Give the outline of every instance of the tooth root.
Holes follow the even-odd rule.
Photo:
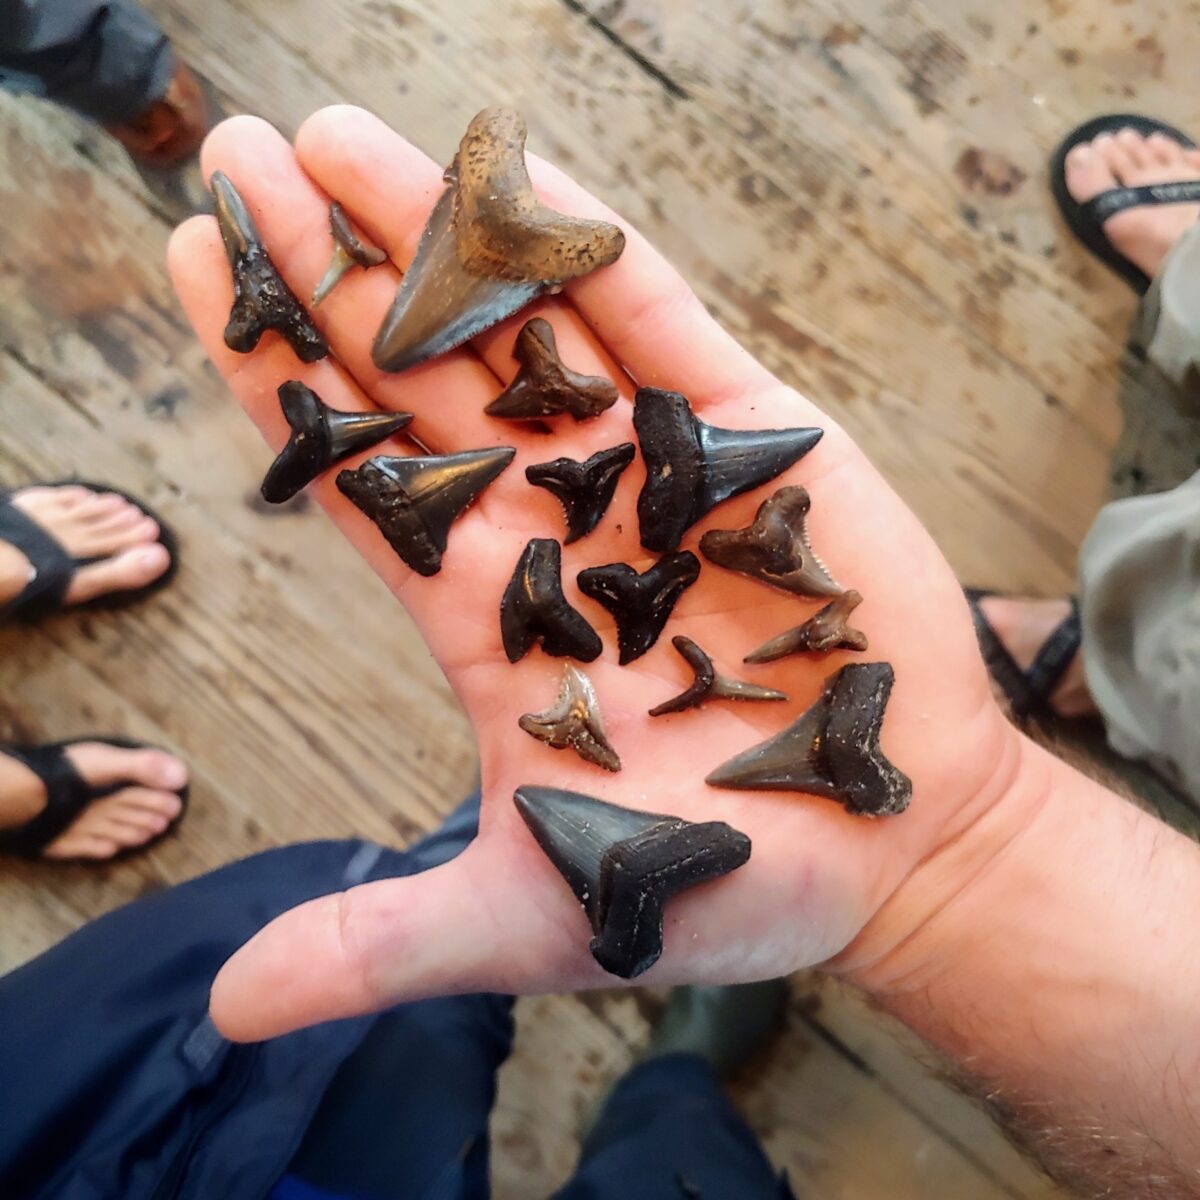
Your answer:
[[[325,357],[329,346],[271,260],[243,198],[225,174],[217,170],[211,178],[215,214],[232,272],[234,298],[224,337],[227,346],[235,352],[249,353],[257,346],[264,332],[274,330],[284,337],[300,360],[309,363]]]
[[[606,735],[595,691],[589,677],[568,662],[564,668],[559,694],[554,705],[542,713],[521,715],[518,724],[523,730],[556,749],[573,749],[585,760],[613,772],[620,771],[620,759]]]
[[[787,729],[721,765],[706,778],[709,785],[744,790],[775,790],[804,792],[836,799],[852,814],[871,816],[903,812],[911,798],[911,781],[885,757],[878,742],[886,705],[895,678],[890,663],[848,664],[826,680],[823,695]]]
[[[662,953],[663,910],[670,899],[681,891],[722,876],[743,865],[751,855],[749,838],[722,822],[691,823],[675,817],[624,809],[578,793],[525,785],[516,790],[514,802],[536,840],[583,906],[595,935],[589,949],[604,970],[623,978],[635,978],[655,963]]]
[[[710,426],[695,417],[687,400],[681,394],[643,387],[635,395],[634,422],[647,470],[646,482],[638,499],[638,511],[642,546],[655,552],[675,549],[688,529],[719,503],[771,480],[808,453],[820,440],[823,431],[816,428],[745,431],[728,430]]]
[[[649,710],[649,716],[660,716],[699,707],[710,699],[729,699],[751,701],[779,701],[788,699],[784,693],[744,681],[728,678],[716,672],[710,656],[690,638],[681,635],[672,638],[672,644],[693,670],[694,680],[685,691]]]
[[[543,652],[556,657],[572,657],[584,662],[594,661],[602,651],[601,639],[583,616],[568,603],[562,590],[561,573],[561,548],[555,540],[538,538],[530,541],[520,557],[501,601],[500,614],[502,641],[509,662],[518,662],[540,639]]]
[[[577,583],[583,593],[606,607],[616,620],[620,663],[624,665],[638,658],[654,645],[680,596],[699,577],[700,561],[689,550],[666,555],[641,574],[627,564],[616,563],[586,569],[577,575]]]
[[[567,521],[567,534],[563,543],[569,544],[584,536],[596,527],[611,502],[620,476],[633,460],[636,450],[632,443],[626,443],[598,452],[582,462],[564,458],[526,467],[526,478],[530,484],[544,488],[556,496],[563,505]]]
[[[848,590],[828,604],[807,621],[772,638],[744,658],[745,663],[767,663],[792,655],[804,653],[824,654],[840,649],[862,652],[868,649],[868,637],[861,631],[850,627],[847,623],[850,614],[863,600],[858,591]]]
[[[337,488],[374,522],[397,554],[414,570],[425,577],[438,573],[452,524],[468,506],[511,463],[516,451],[511,447],[498,447],[446,455],[402,457],[380,456],[369,460],[356,469],[339,472]]]

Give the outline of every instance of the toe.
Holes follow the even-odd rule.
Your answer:
[[[1154,164],[1154,156],[1146,138],[1135,130],[1127,128],[1119,131],[1115,138],[1116,150],[1123,156],[1122,169],[1133,171],[1142,170]]]
[[[42,852],[43,856],[49,859],[87,859],[100,860],[112,858],[121,847],[111,838],[90,834],[73,834],[69,831],[46,847]]]
[[[148,545],[138,544],[98,563],[82,568],[74,575],[66,596],[67,604],[79,604],[110,593],[136,589],[146,586],[162,575],[170,565],[170,556],[165,546],[158,542]]]
[[[128,781],[159,792],[176,792],[188,782],[188,768],[179,758],[155,748],[122,748],[98,742],[86,742],[73,745],[66,751],[71,763],[86,781],[96,787],[105,787]],[[159,807],[170,817],[178,813],[179,797],[170,796],[171,803]]]
[[[159,527],[155,521],[139,514],[128,517],[123,514],[118,514],[109,521],[90,525],[84,529],[74,541],[73,550],[77,557],[109,557],[136,546],[153,544],[159,537]]]
[[[1155,132],[1146,139],[1146,149],[1151,158],[1159,166],[1169,166],[1182,160],[1184,155],[1183,147],[1173,139],[1161,132]]]
[[[1065,165],[1065,179],[1069,193],[1079,203],[1085,203],[1101,193],[1117,186],[1117,181],[1104,153],[1093,144],[1084,143],[1076,146],[1068,153]]]

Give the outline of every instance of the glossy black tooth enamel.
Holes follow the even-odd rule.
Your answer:
[[[413,570],[426,577],[439,572],[451,525],[467,507],[511,463],[516,451],[511,447],[498,447],[446,455],[372,458],[354,470],[342,470],[337,477],[337,488],[374,522],[394,550]]]
[[[849,813],[872,817],[903,812],[911,798],[911,781],[885,757],[878,741],[895,674],[888,662],[846,665],[826,680],[823,695],[787,729],[724,763],[706,778],[710,785],[734,789],[798,791],[827,797],[840,801]]]
[[[378,332],[372,350],[372,359],[381,370],[400,371],[451,349],[518,311],[537,296],[616,260],[624,248],[624,234],[609,223],[565,216],[548,208],[535,196],[524,162],[526,126],[520,115],[508,109],[485,109],[472,120],[445,177],[447,187],[435,205],[421,237],[417,253]]]
[[[410,413],[354,413],[335,410],[325,405],[318,395],[301,382],[293,380],[280,385],[278,392],[283,414],[291,429],[289,440],[264,477],[260,492],[267,503],[282,503],[292,498],[310,482],[337,462],[384,440],[409,424],[413,418]]]
[[[691,639],[685,636],[675,636],[671,643],[693,670],[694,680],[685,691],[649,710],[649,716],[656,717],[699,707],[709,699],[728,699],[746,701],[783,701],[787,699],[786,693],[724,676],[716,672],[711,658]]]
[[[572,749],[585,760],[613,772],[620,771],[620,758],[607,739],[595,690],[588,676],[568,662],[565,666],[556,702],[546,711],[521,716],[518,723],[521,729],[556,749]]]
[[[334,243],[334,252],[330,265],[314,291],[311,303],[314,308],[320,304],[347,273],[356,265],[365,269],[381,264],[387,257],[386,252],[380,248],[365,242],[354,232],[344,211],[339,203],[335,201],[330,205],[330,230]]]
[[[739,431],[710,426],[694,416],[687,400],[681,394],[643,387],[636,393],[633,419],[648,474],[637,504],[642,546],[659,552],[675,549],[688,529],[719,503],[773,479],[809,452],[823,436],[818,428]]]
[[[654,645],[682,592],[696,580],[700,571],[699,560],[689,550],[667,555],[641,574],[627,564],[617,563],[584,569],[577,577],[577,583],[583,593],[606,607],[616,619],[620,664],[624,665],[638,658]]]
[[[255,349],[265,331],[274,330],[284,337],[300,360],[307,363],[322,359],[328,352],[327,344],[298,299],[285,282],[271,260],[242,196],[223,172],[215,171],[211,178],[215,214],[232,272],[234,299],[224,336],[225,344],[235,352],[248,353]]]
[[[612,500],[620,475],[632,462],[636,452],[633,443],[625,443],[599,452],[582,462],[563,457],[549,462],[528,466],[525,472],[528,482],[552,492],[564,506],[567,522],[567,535],[564,541],[568,545],[595,529]]]
[[[500,618],[503,647],[510,662],[518,662],[539,639],[544,653],[558,657],[571,657],[584,662],[591,662],[601,654],[602,646],[599,636],[583,616],[568,603],[563,592],[561,577],[561,547],[557,541],[539,538],[531,540],[524,549],[501,601]]]
[[[857,591],[849,590],[837,597],[805,622],[776,636],[746,656],[743,662],[759,664],[771,662],[792,655],[804,653],[824,654],[840,649],[862,652],[868,648],[868,639],[862,631],[850,627],[847,622],[851,613],[862,601],[862,596]]]
[[[748,861],[752,850],[749,838],[723,822],[692,823],[673,816],[628,810],[576,792],[524,785],[517,789],[513,800],[534,837],[584,907],[594,935],[589,947],[596,961],[608,972],[623,978],[636,978],[657,961],[663,949],[663,912],[670,899],[683,890],[728,874]]]

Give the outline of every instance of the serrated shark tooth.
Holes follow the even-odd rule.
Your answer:
[[[719,503],[773,479],[809,452],[823,436],[819,428],[804,428],[740,431],[713,427],[695,417],[686,398],[677,393],[642,387],[636,394],[633,419],[648,474],[637,504],[642,546],[655,552],[675,549],[688,529]]]
[[[784,731],[725,762],[705,779],[710,785],[734,789],[798,791],[827,797],[840,801],[849,813],[872,817],[903,812],[911,799],[911,781],[885,757],[879,743],[881,726],[895,676],[890,663],[848,664],[826,680],[823,695]]]
[[[610,504],[620,475],[632,462],[636,452],[633,443],[625,443],[599,452],[582,462],[563,457],[549,462],[532,465],[526,468],[526,478],[532,485],[542,487],[553,493],[562,502],[567,520],[567,534],[563,544],[570,544],[593,530]]]
[[[585,760],[613,772],[619,771],[621,766],[619,757],[607,738],[595,690],[588,676],[568,662],[564,667],[559,693],[554,705],[541,713],[521,715],[518,722],[521,729],[556,749],[573,749]]]
[[[746,701],[784,701],[788,697],[782,692],[745,681],[733,679],[717,673],[709,655],[691,639],[683,635],[672,638],[672,644],[693,670],[694,680],[685,691],[649,710],[649,715],[655,717],[699,707],[710,699],[728,699]]]
[[[366,269],[380,264],[387,259],[386,251],[361,239],[354,231],[341,205],[334,200],[330,207],[330,230],[334,243],[334,253],[329,266],[314,291],[311,302],[313,309],[320,304],[347,273],[356,265]]]
[[[284,337],[300,360],[309,363],[325,357],[328,352],[327,342],[271,260],[243,198],[224,172],[215,171],[210,180],[216,218],[232,273],[234,299],[224,336],[225,344],[235,352],[248,353],[256,348],[264,332],[274,330]]]
[[[664,908],[671,898],[685,889],[720,877],[743,865],[751,855],[750,839],[723,822],[692,823],[676,817],[625,809],[579,793],[553,788],[522,785],[514,795],[515,804],[538,843],[584,907],[594,934],[589,950],[605,971],[623,978],[636,978],[656,962],[662,953]]]
[[[375,523],[397,554],[417,573],[427,577],[439,572],[451,525],[480,493],[503,472],[516,454],[513,447],[497,447],[445,455],[401,457],[381,456],[370,459],[357,469],[339,472],[336,486]]]
[[[563,592],[561,577],[561,546],[552,539],[537,538],[530,541],[523,551],[501,601],[500,612],[502,641],[509,662],[518,662],[539,639],[545,654],[560,657],[570,656],[584,662],[591,662],[601,654],[602,646],[599,636],[582,615],[568,603]]]
[[[515,313],[535,297],[616,260],[624,248],[624,233],[609,223],[568,217],[547,207],[535,196],[524,162],[526,127],[523,118],[511,109],[485,108],[471,122],[445,179],[448,186],[435,205],[420,240],[417,253],[376,336],[371,356],[379,369],[398,372],[451,349]]]
[[[743,661],[756,664],[767,663],[792,655],[804,653],[822,654],[841,649],[863,652],[868,648],[868,637],[861,631],[850,627],[847,622],[851,613],[862,601],[861,593],[849,589],[837,597],[805,622],[774,637],[746,656]]]

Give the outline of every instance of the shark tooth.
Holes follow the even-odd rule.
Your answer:
[[[578,574],[577,583],[583,593],[606,607],[616,619],[620,664],[624,665],[638,658],[654,645],[682,592],[697,580],[700,570],[699,560],[688,550],[665,556],[641,574],[628,564],[618,563],[588,568]]]
[[[726,569],[746,574],[760,581],[797,595],[816,597],[838,596],[845,590],[834,580],[810,546],[805,521],[812,502],[808,492],[800,486],[782,487],[760,505],[751,525],[738,530],[709,530],[700,539],[700,551],[713,563]]]
[[[876,663],[846,665],[826,680],[822,696],[787,729],[722,764],[705,779],[710,785],[734,789],[798,791],[831,798],[841,802],[849,813],[872,817],[903,812],[911,798],[911,781],[885,757],[879,743],[880,732],[895,673],[889,663]]]
[[[607,739],[595,690],[588,676],[570,663],[565,663],[558,698],[552,707],[540,713],[522,715],[518,722],[521,729],[556,749],[572,748],[585,760],[613,772],[620,771],[620,758]]]
[[[868,639],[862,631],[850,627],[847,623],[850,614],[862,601],[861,593],[849,589],[837,597],[805,622],[774,637],[746,656],[743,661],[756,664],[767,663],[792,655],[804,653],[824,654],[839,649],[863,652],[868,648]]]
[[[261,486],[261,494],[268,503],[278,504],[289,500],[320,474],[339,461],[376,444],[408,425],[414,417],[409,413],[359,413],[334,410],[325,404],[318,395],[300,381],[290,380],[279,386],[278,393],[283,414],[291,429],[290,439],[268,470]]]
[[[657,961],[663,949],[663,912],[669,900],[683,890],[725,875],[747,862],[751,853],[750,838],[723,822],[692,823],[676,817],[627,809],[581,794],[554,788],[523,785],[514,793],[514,802],[534,838],[582,904],[594,935],[589,947],[595,960],[608,972],[625,979],[638,977]]]
[[[329,223],[335,249],[330,264],[314,291],[311,303],[314,308],[320,304],[347,273],[356,265],[366,269],[386,261],[387,255],[384,250],[364,241],[354,232],[342,207],[337,201],[332,201],[330,208]]]
[[[581,462],[564,457],[548,462],[526,467],[526,478],[530,484],[544,488],[553,493],[563,504],[567,520],[567,535],[563,542],[569,544],[584,536],[595,528],[612,500],[620,475],[632,462],[636,452],[633,443],[625,443],[602,451]]]
[[[672,644],[693,670],[694,678],[690,686],[683,692],[649,710],[649,715],[655,717],[699,707],[710,699],[727,699],[749,701],[784,701],[788,697],[782,692],[744,681],[730,678],[717,673],[709,655],[690,638],[681,635],[672,638]]]
[[[637,503],[642,546],[657,552],[675,549],[688,529],[719,503],[773,479],[810,451],[824,434],[817,427],[770,430],[729,430],[712,426],[695,417],[686,398],[678,393],[643,387],[636,392],[633,420],[647,469],[647,477]]]
[[[272,329],[284,337],[300,360],[309,363],[325,357],[329,351],[326,341],[272,262],[243,198],[224,172],[216,171],[211,178],[215,215],[232,272],[234,299],[224,336],[225,344],[236,353],[249,353],[255,349],[265,331]]]
[[[408,566],[424,577],[439,572],[451,525],[477,496],[504,471],[516,454],[513,447],[497,447],[445,455],[399,457],[381,456],[370,459],[357,469],[340,471],[336,480],[339,490],[375,523],[387,541]]]
[[[615,385],[604,377],[582,375],[567,368],[559,358],[553,327],[544,318],[536,317],[526,322],[516,338],[513,354],[522,367],[506,389],[486,407],[485,414],[512,420],[533,420],[565,413],[580,421],[597,416],[615,403],[619,394]]]
[[[474,117],[445,176],[447,185],[429,217],[415,257],[378,332],[372,350],[373,361],[383,371],[400,371],[453,348],[520,310],[535,297],[616,260],[624,249],[624,233],[609,223],[566,216],[547,207],[535,196],[524,162],[526,127],[523,118],[512,110],[489,107]]]
[[[558,657],[572,657],[584,662],[591,662],[601,654],[602,646],[599,636],[583,616],[568,603],[563,592],[561,578],[561,546],[553,539],[535,538],[528,543],[521,555],[501,601],[500,612],[502,642],[509,661],[514,663],[520,660],[539,639],[546,654]]]

